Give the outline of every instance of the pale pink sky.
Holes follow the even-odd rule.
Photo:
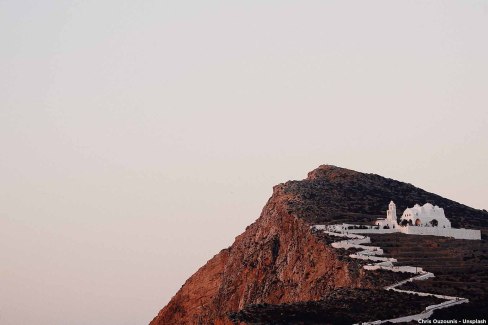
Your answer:
[[[230,1],[5,1],[0,1],[0,204],[0,323],[4,325],[22,324],[121,325],[146,324],[165,305],[188,277],[258,217],[275,184],[291,179],[300,179],[320,164],[327,163],[398,179],[477,208],[488,208],[488,42],[488,3],[484,1]]]

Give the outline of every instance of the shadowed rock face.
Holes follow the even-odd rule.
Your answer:
[[[261,216],[238,237],[231,247],[223,250],[209,261],[192,276],[152,321],[150,325],[187,324],[231,324],[228,315],[249,305],[262,303],[277,304],[313,301],[326,297],[337,288],[373,288],[378,286],[363,271],[317,237],[310,230],[309,225],[320,223],[333,223],[345,221],[358,222],[369,222],[378,216],[382,216],[392,198],[397,204],[399,211],[416,203],[428,202],[442,206],[454,227],[461,226],[486,230],[488,226],[488,213],[470,208],[407,184],[372,174],[365,174],[333,166],[324,165],[309,173],[308,178],[301,181],[292,181],[275,186],[272,196],[263,209]]]

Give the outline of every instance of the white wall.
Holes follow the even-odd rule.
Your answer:
[[[480,230],[466,229],[431,227],[427,227],[407,226],[405,227],[399,227],[392,229],[382,229],[384,228],[376,229],[345,229],[348,233],[361,234],[385,234],[390,233],[401,232],[406,234],[419,235],[430,235],[447,237],[451,237],[459,239],[481,240],[481,234]]]
[[[375,234],[379,234],[394,233],[399,231],[395,228],[394,230],[393,228],[387,229],[379,228],[381,229],[350,229],[346,230],[347,232],[352,233],[359,234],[364,233]]]
[[[440,236],[453,237],[457,239],[461,239],[480,240],[481,238],[481,234],[480,230],[466,229],[449,228],[429,227],[417,227],[407,226],[398,228],[399,231],[407,234],[422,235],[429,235]]]

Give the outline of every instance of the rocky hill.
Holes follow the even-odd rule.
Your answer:
[[[444,208],[446,215],[452,223],[452,227],[481,229],[485,237],[488,233],[488,212],[484,210],[478,210],[421,189],[410,184],[383,177],[375,174],[367,174],[328,165],[323,165],[308,174],[307,179],[300,181],[290,181],[284,184],[284,192],[297,198],[296,204],[290,204],[290,212],[312,224],[318,224],[335,223],[345,221],[359,223],[363,222],[370,223],[378,217],[384,217],[388,201],[394,200],[399,212],[418,203],[431,203]]]
[[[309,173],[307,179],[300,181],[291,181],[274,187],[273,194],[263,209],[261,216],[240,235],[230,247],[221,251],[190,277],[171,300],[152,321],[150,325],[187,324],[231,324],[253,318],[248,310],[264,310],[253,306],[286,306],[273,309],[280,311],[287,306],[299,306],[303,303],[328,299],[326,303],[311,306],[315,309],[330,305],[330,297],[337,297],[344,291],[350,296],[356,291],[359,297],[368,289],[377,293],[389,276],[380,281],[371,272],[362,270],[361,264],[327,245],[328,238],[322,238],[310,230],[310,225],[345,222],[367,223],[382,215],[389,201],[394,198],[400,211],[417,203],[429,202],[443,207],[453,226],[482,229],[485,238],[488,230],[488,215],[486,211],[476,210],[405,183],[371,174],[365,174],[333,166],[324,165]],[[398,306],[389,295],[378,294],[376,299],[392,306]],[[238,313],[246,310],[245,317]],[[420,308],[423,302],[418,300]]]

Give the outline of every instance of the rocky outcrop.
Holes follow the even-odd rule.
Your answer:
[[[296,197],[284,193],[284,184],[274,187],[274,193],[264,208],[259,219],[247,228],[245,232],[238,237],[230,248],[222,250],[192,276],[187,281],[166,307],[162,309],[150,325],[187,324],[231,324],[227,314],[240,310],[250,304],[268,303],[275,304],[317,300],[323,297],[336,288],[353,288],[363,286],[363,272],[351,267],[347,261],[341,261],[335,251],[315,237],[305,221],[289,213],[290,204],[296,203]]]
[[[209,261],[192,276],[186,282],[171,300],[152,321],[150,325],[189,324],[231,324],[229,315],[243,309],[247,306],[265,303],[275,305],[321,300],[338,288],[378,288],[382,283],[336,251],[310,230],[310,225],[345,222],[368,223],[383,215],[389,201],[394,199],[400,211],[417,203],[429,202],[443,207],[453,226],[481,229],[485,237],[488,229],[488,212],[474,209],[404,183],[372,174],[365,174],[333,166],[324,165],[309,173],[307,179],[300,181],[292,181],[275,186],[272,196],[264,207],[260,217],[237,238],[231,247],[223,250]]]

